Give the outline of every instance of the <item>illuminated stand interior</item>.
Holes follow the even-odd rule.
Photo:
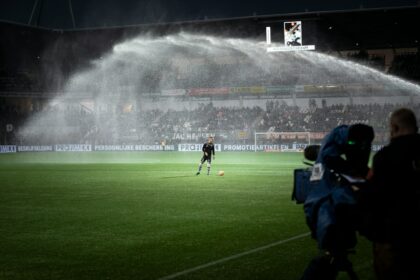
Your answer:
[[[301,21],[294,21],[290,22],[284,22],[283,28],[284,30],[284,46],[273,46],[271,39],[271,27],[266,27],[266,36],[267,52],[274,52],[297,51],[302,51],[315,50],[315,45],[303,45],[302,26]]]

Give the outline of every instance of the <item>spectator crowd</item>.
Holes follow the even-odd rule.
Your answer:
[[[254,143],[253,132],[327,132],[332,128],[341,124],[363,123],[372,126],[376,133],[375,143],[383,143],[388,140],[386,131],[387,125],[386,120],[394,109],[404,105],[410,108],[415,112],[420,112],[420,104],[334,104],[327,106],[325,102],[318,106],[313,101],[306,107],[291,106],[283,102],[271,100],[266,102],[266,108],[256,107],[216,107],[211,103],[202,104],[195,109],[187,110],[163,110],[159,109],[140,111],[133,110],[128,112],[102,111],[90,111],[80,105],[74,104],[61,109],[51,106],[25,113],[17,107],[0,104],[1,128],[1,135],[0,140],[2,144],[25,144],[29,145],[50,144],[88,143],[97,144],[154,144],[159,143],[163,140],[170,144],[200,140],[209,134],[216,135],[216,141],[228,143]],[[30,121],[37,118],[35,122]]]

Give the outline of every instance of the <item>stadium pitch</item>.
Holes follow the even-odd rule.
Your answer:
[[[0,155],[0,279],[299,279],[309,260],[317,253],[316,244],[309,236],[301,205],[296,205],[291,199],[293,169],[302,166],[302,153],[218,153],[212,167],[211,176],[195,176],[201,153],[156,152],[132,153],[93,152],[89,153],[21,153]],[[356,271],[361,279],[372,279],[370,245],[364,238],[359,238],[356,255],[351,257]],[[216,176],[218,170],[225,170],[225,177]],[[339,279],[347,279],[344,273]]]

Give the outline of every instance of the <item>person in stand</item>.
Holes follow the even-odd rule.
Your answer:
[[[162,151],[165,151],[166,145],[166,139],[162,139],[160,143]]]

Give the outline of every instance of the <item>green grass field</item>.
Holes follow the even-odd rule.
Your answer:
[[[213,165],[211,176],[195,176],[200,153],[159,153],[120,153],[96,152],[92,153],[21,153],[0,155],[0,279],[157,279],[183,272],[173,279],[299,279],[307,263],[317,252],[316,243],[308,236],[287,240],[308,232],[301,205],[296,205],[291,199],[293,169],[301,166],[302,155],[295,153],[218,153]],[[354,266],[361,279],[372,279],[370,244],[363,238],[359,238],[356,255],[352,256]],[[225,177],[215,176],[217,170],[225,170]],[[344,272],[339,279],[348,279]],[[262,246],[280,242],[268,248]]]

